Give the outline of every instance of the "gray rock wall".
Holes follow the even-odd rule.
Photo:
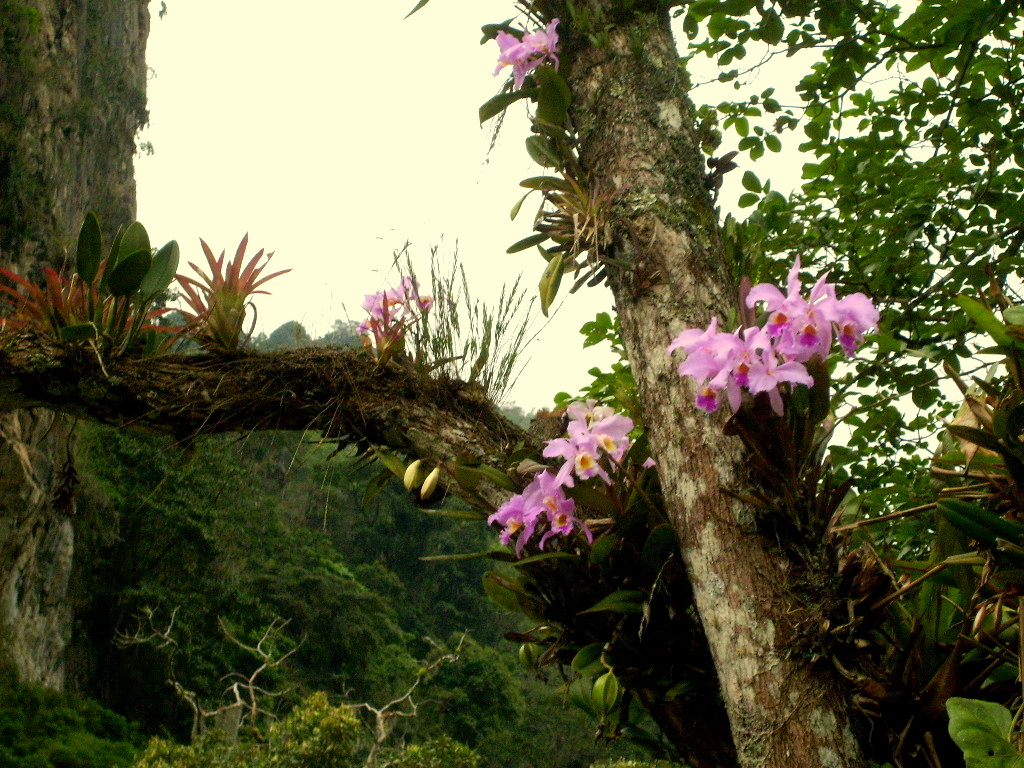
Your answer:
[[[136,133],[147,120],[145,46],[150,24],[147,0],[0,0],[0,265],[35,278],[41,265],[60,266],[72,250],[84,213],[93,209],[110,230],[135,220],[135,188],[133,169]],[[73,480],[71,426],[47,413],[0,414],[0,641],[25,680],[59,688],[65,683],[64,656],[71,633],[72,613],[68,599],[74,552],[74,502],[68,493]]]

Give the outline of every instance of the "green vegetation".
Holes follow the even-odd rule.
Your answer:
[[[141,741],[139,731],[122,717],[85,698],[19,683],[12,667],[4,661],[0,666],[0,768],[125,768],[132,764]]]

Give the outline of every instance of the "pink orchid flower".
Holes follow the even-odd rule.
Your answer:
[[[521,89],[527,75],[545,62],[552,62],[557,69],[559,62],[556,52],[558,37],[556,28],[560,20],[555,18],[544,29],[524,34],[521,39],[514,35],[500,30],[495,38],[500,48],[499,62],[494,74],[496,75],[506,66],[513,66],[513,90]]]

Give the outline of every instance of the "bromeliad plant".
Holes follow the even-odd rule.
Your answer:
[[[145,229],[138,221],[116,235],[109,250],[104,254],[100,222],[94,213],[88,213],[79,234],[74,271],[44,268],[45,286],[38,286],[9,270],[0,268],[0,274],[15,285],[0,285],[11,309],[3,322],[13,328],[29,328],[63,341],[84,341],[94,345],[102,356],[117,356],[141,343],[145,352],[152,353],[159,348],[155,319],[169,310],[155,307],[155,302],[164,294],[175,275],[179,256],[178,244],[173,240],[154,253]]]
[[[241,241],[232,260],[225,264],[225,251],[215,258],[211,249],[204,241],[200,241],[209,269],[209,275],[190,261],[191,266],[199,276],[198,280],[189,276],[177,275],[188,309],[182,311],[186,321],[177,331],[198,342],[200,346],[209,351],[230,352],[238,350],[250,337],[256,323],[256,310],[250,296],[268,293],[257,289],[268,281],[291,270],[285,269],[260,277],[274,253],[268,253],[261,264],[265,252],[260,250],[243,266],[248,238],[246,234]],[[252,321],[248,329],[243,331],[246,318],[252,309]]]

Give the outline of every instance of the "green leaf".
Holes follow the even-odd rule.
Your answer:
[[[1004,324],[986,307],[975,299],[965,296],[957,296],[955,302],[975,323],[982,330],[986,332],[994,339],[997,344],[1008,346],[1012,344],[1012,339],[1007,332]]]
[[[562,276],[564,256],[561,251],[552,256],[543,273],[539,285],[539,290],[542,314],[548,317],[548,311],[556,297]]]
[[[515,556],[511,553],[503,551],[488,550],[470,553],[448,554],[418,557],[418,560],[425,562],[459,562],[480,559],[490,559],[511,562],[515,560]]]
[[[559,127],[563,126],[567,118],[568,108],[571,102],[571,92],[563,77],[556,70],[553,65],[548,64],[538,68],[534,72],[534,76],[539,85],[539,92],[537,102],[536,121]]]
[[[513,220],[517,217],[523,204],[532,192],[532,189],[531,192],[528,192],[521,198],[515,203],[510,212],[510,219]]]
[[[139,251],[144,250],[151,253],[152,250],[149,238],[144,226],[138,222],[134,222],[125,231],[118,245],[116,261],[118,263]]]
[[[756,204],[760,198],[757,193],[747,192],[740,196],[738,202],[738,206],[742,208],[750,207]]]
[[[619,537],[613,533],[608,533],[596,539],[591,548],[589,560],[594,565],[602,565],[607,559],[619,541]]]
[[[592,607],[579,612],[581,614],[608,611],[620,613],[643,613],[644,593],[634,590],[618,590],[606,596]]]
[[[525,140],[526,147],[530,156],[535,162],[544,167],[559,167],[561,164],[561,160],[552,146],[551,141],[542,136],[534,135]]]
[[[86,216],[81,228],[78,241],[76,257],[76,270],[80,279],[87,284],[91,284],[97,273],[102,259],[102,233],[98,217],[90,211]]]
[[[568,191],[571,186],[566,180],[553,176],[536,176],[524,180],[519,183],[521,187],[538,190],[547,190]]]
[[[602,663],[601,658],[605,643],[601,642],[597,642],[588,645],[580,649],[574,657],[571,663],[572,669],[584,676],[592,677],[602,672],[606,669],[605,665]]]
[[[612,712],[618,702],[621,691],[617,678],[611,670],[594,680],[591,698],[592,706],[596,712],[603,715]]]
[[[178,265],[180,252],[177,242],[172,240],[161,248],[153,257],[151,266],[139,288],[141,295],[145,297],[153,297],[167,289],[176,274]]]
[[[1004,518],[998,514],[985,510],[976,504],[953,498],[939,500],[938,507],[957,528],[965,529],[965,522],[972,526],[978,526],[972,530],[982,532],[988,542],[994,544],[996,538],[1002,538],[1014,544],[1019,544],[1024,536],[1024,525]],[[964,530],[969,535],[981,541],[971,530]]]
[[[82,324],[64,327],[60,329],[60,339],[63,341],[73,342],[95,340],[98,336],[98,332],[96,326],[92,323]]]
[[[1009,741],[1012,719],[1011,713],[1004,707],[992,702],[953,697],[947,700],[946,707],[950,720],[948,733],[964,753],[967,768],[1024,768],[1024,758]]]
[[[384,468],[371,480],[365,485],[361,503],[361,508],[366,509],[373,500],[380,492],[391,480],[393,476],[391,470]]]
[[[746,170],[742,177],[742,186],[749,191],[758,193],[762,191],[762,186],[756,174],[750,170]]]
[[[408,18],[415,13],[424,7],[430,0],[420,0],[411,11],[403,18]]]
[[[646,569],[655,573],[660,570],[669,556],[676,550],[677,540],[674,528],[667,524],[660,524],[652,529],[644,545],[641,558]]]
[[[544,233],[536,233],[520,240],[507,248],[506,253],[511,254],[523,251],[541,243],[548,239],[548,235]]]
[[[119,297],[127,296],[137,291],[151,268],[153,260],[151,251],[147,248],[130,254],[121,259],[110,273],[107,282],[108,291],[112,296]]]
[[[569,552],[546,552],[532,555],[518,559],[513,562],[514,566],[519,567],[543,561],[547,561],[557,559],[576,559],[575,555]]]
[[[516,485],[507,474],[493,467],[482,465],[476,468],[476,470],[495,485],[505,490],[512,491],[516,491]]]
[[[784,25],[782,20],[778,14],[774,9],[769,9],[768,13],[763,17],[760,28],[763,41],[771,45],[776,45],[781,42],[784,32]]]
[[[479,107],[479,122],[483,123],[499,114],[511,104],[521,99],[536,97],[540,90],[536,88],[525,88],[520,90],[503,92],[496,95]]]
[[[1018,305],[1006,308],[1003,313],[1004,320],[1010,324],[1024,325],[1024,306]]]
[[[483,584],[486,594],[498,605],[508,611],[518,613],[520,609],[518,598],[508,581],[495,572],[489,571],[483,575]]]

